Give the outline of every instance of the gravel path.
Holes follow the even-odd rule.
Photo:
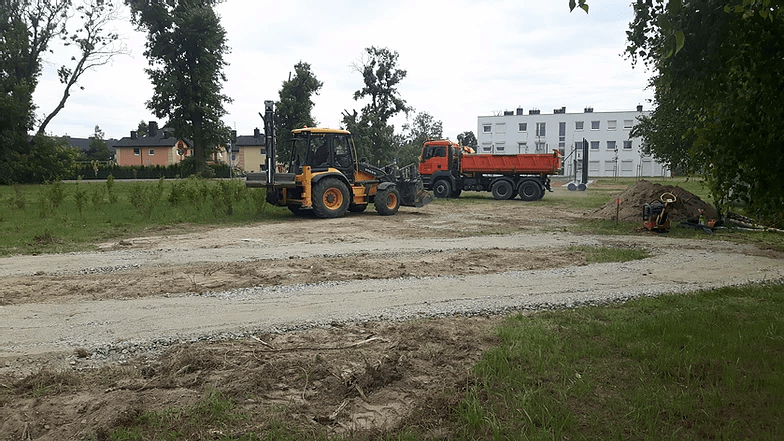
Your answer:
[[[509,271],[495,274],[381,279],[247,288],[197,295],[182,294],[123,300],[84,301],[61,303],[34,303],[0,306],[0,360],[40,354],[73,352],[74,348],[85,348],[97,354],[113,355],[151,350],[178,342],[229,337],[304,328],[332,323],[372,320],[396,320],[464,314],[492,314],[512,310],[552,308],[620,301],[636,296],[683,292],[753,282],[784,279],[784,259],[753,252],[753,248],[712,241],[673,240],[663,237],[582,236],[559,233],[536,233],[441,239],[381,239],[313,244],[305,243],[259,245],[258,241],[238,238],[233,245],[221,248],[149,249],[0,259],[0,276],[48,273],[78,273],[88,271],[117,271],[123,268],[189,262],[229,262],[239,260],[287,258],[291,256],[331,256],[409,252],[435,252],[452,249],[539,249],[544,257],[550,249],[579,245],[633,245],[651,250],[653,257],[639,261],[572,266],[536,271]]]

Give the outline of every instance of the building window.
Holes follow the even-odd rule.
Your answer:
[[[150,156],[154,156],[155,152],[155,150],[153,149],[149,149],[148,155],[149,154]]]
[[[536,153],[544,153],[546,150],[546,143],[544,142],[537,142],[536,141],[535,146]]]
[[[536,123],[536,136],[538,137],[542,137],[546,136],[546,123],[544,122],[540,122]]]
[[[600,128],[600,121],[592,121],[591,124],[591,130],[599,130]]]
[[[611,160],[606,160],[605,163],[605,172],[608,173],[615,173],[616,169],[616,162]]]
[[[505,133],[506,124],[504,123],[497,123],[495,132],[501,134]]]
[[[133,153],[135,156],[139,156],[140,154],[140,148],[133,148]]]
[[[630,140],[624,140],[623,143],[623,149],[626,150],[631,150],[632,148],[633,142]]]
[[[266,149],[262,148],[261,147],[260,152],[259,154],[261,155],[265,155],[265,150]]]
[[[624,120],[623,124],[623,128],[626,129],[631,129],[633,125],[633,120]]]
[[[496,151],[501,152],[503,152],[505,150],[505,146],[501,144],[497,144],[496,147]]]
[[[528,152],[527,142],[518,142],[518,153],[523,154]]]
[[[584,129],[584,121],[576,121],[575,124],[575,130],[578,131],[583,131]]]
[[[621,172],[624,173],[629,174],[633,172],[633,161],[629,160],[622,160],[621,163]]]
[[[589,161],[589,173],[593,172],[594,173],[598,173],[600,170],[600,161]]]
[[[235,154],[231,154],[231,161],[236,161],[236,156]]]
[[[482,144],[482,151],[485,152],[490,152],[492,151],[492,147],[491,143],[487,142]]]
[[[607,130],[616,130],[617,122],[617,120],[608,120],[607,123]]]
[[[616,141],[607,141],[607,150],[616,150]]]
[[[486,124],[484,125],[483,126],[483,133],[491,133],[492,131],[492,127],[490,124]]]
[[[524,123],[518,123],[518,131],[521,132],[526,132],[527,130],[527,123],[523,122]]]
[[[590,149],[593,150],[599,150],[600,146],[600,142],[598,141],[590,141]]]

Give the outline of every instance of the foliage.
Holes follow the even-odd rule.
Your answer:
[[[208,155],[215,146],[226,143],[230,138],[230,129],[221,119],[226,113],[224,105],[233,101],[222,93],[222,84],[226,79],[223,69],[226,65],[224,54],[230,51],[226,44],[226,33],[214,9],[220,0],[176,0],[165,2],[150,2],[142,0],[124,0],[131,8],[134,23],[148,32],[145,54],[151,66],[145,70],[154,86],[154,93],[146,106],[159,118],[169,117],[167,125],[173,128],[176,137],[193,139],[197,173],[205,170]]]
[[[294,67],[294,76],[283,82],[282,86],[279,92],[279,100],[276,104],[276,124],[275,129],[278,161],[285,161],[284,155],[286,155],[290,144],[292,130],[306,126],[312,127],[318,125],[312,115],[313,104],[312,95],[318,95],[323,83],[318,80],[311,70],[311,66],[307,63],[300,61]]]
[[[136,133],[137,131],[137,137],[143,137],[148,136],[149,132],[149,127],[148,123],[143,120],[141,120],[138,125],[137,128]]]
[[[41,142],[46,126],[63,108],[72,88],[85,71],[106,63],[116,54],[123,53],[122,49],[115,46],[119,36],[108,29],[108,25],[115,19],[114,6],[109,2],[102,0],[93,0],[74,5],[71,0],[38,1],[28,0],[6,0],[0,7],[0,91],[0,183],[19,182],[40,182],[56,179],[61,170],[68,169],[71,165],[69,156],[51,152],[50,144]],[[75,48],[74,54],[71,58],[72,65],[59,67],[58,74],[64,86],[63,96],[58,104],[36,128],[35,107],[32,97],[38,84],[46,54],[53,51],[53,43],[60,38],[66,48],[58,49],[58,53]],[[27,135],[34,130],[38,135],[32,139]],[[46,149],[44,158],[38,158],[42,148]],[[65,160],[65,164],[54,164],[59,159]]]
[[[411,124],[406,123],[403,127],[404,137],[404,143],[398,151],[396,157],[398,164],[405,165],[418,162],[424,142],[430,139],[443,139],[443,125],[441,121],[436,119],[427,112],[419,112],[415,116]]]
[[[164,179],[160,178],[156,186],[148,186],[137,183],[132,186],[130,194],[130,201],[135,210],[146,219],[150,220],[153,211],[162,197],[164,189]]]
[[[354,100],[366,99],[370,100],[363,108],[361,114],[356,111],[343,113],[343,123],[354,136],[357,144],[358,154],[377,164],[387,164],[392,163],[402,141],[401,136],[394,134],[394,126],[388,124],[390,118],[402,112],[407,115],[412,110],[400,96],[397,87],[401,80],[406,77],[407,71],[397,68],[398,53],[387,48],[371,47],[365,49],[366,57],[354,64],[353,68],[363,76],[364,87],[354,93]]]
[[[784,156],[780,155],[784,130],[780,99],[784,84],[784,77],[775,73],[784,71],[784,23],[781,2],[768,0],[735,2],[708,0],[694,2],[637,0],[634,4],[635,17],[628,33],[627,55],[635,62],[641,60],[655,72],[650,84],[655,88],[655,109],[634,134],[645,136],[653,154],[675,165],[686,165],[690,171],[703,175],[716,204],[722,212],[738,204],[746,205],[747,214],[784,226],[784,182],[779,178],[784,166]]]
[[[107,143],[104,139],[104,133],[97,124],[94,130],[94,134],[90,138],[89,146],[87,151],[83,152],[82,157],[87,160],[104,161],[109,161],[112,156]]]

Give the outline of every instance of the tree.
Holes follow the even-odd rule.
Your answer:
[[[637,0],[633,5],[635,17],[630,26],[627,53],[634,63],[641,59],[654,73],[650,83],[654,88],[655,108],[634,133],[644,136],[652,153],[674,165],[684,165],[692,172],[703,176],[718,209],[724,211],[738,204],[745,204],[747,213],[780,225],[784,224],[784,182],[780,177],[784,164],[784,158],[781,154],[784,143],[784,121],[781,117],[781,93],[784,88],[784,79],[776,72],[784,72],[784,23],[781,5],[777,1],[747,0],[740,4],[718,0],[705,0],[693,2]]]
[[[145,70],[154,86],[153,96],[147,103],[147,107],[159,118],[169,118],[167,125],[174,129],[175,136],[192,139],[197,172],[205,171],[208,154],[220,144],[226,143],[230,138],[230,129],[221,119],[226,113],[224,105],[231,102],[230,98],[220,92],[226,79],[223,69],[227,65],[223,56],[229,50],[226,44],[226,32],[213,8],[221,0],[171,0],[164,2],[141,0],[125,0],[131,8],[134,24],[147,31],[147,40],[145,54],[151,67]]]
[[[143,120],[141,120],[138,125],[137,128],[136,132],[138,137],[143,137],[148,135],[149,131],[149,127],[148,123]]]
[[[457,139],[460,144],[464,146],[470,147],[475,149],[478,145],[478,141],[473,131],[467,131],[457,135]]]
[[[42,136],[49,122],[63,109],[73,87],[87,70],[106,63],[112,56],[122,52],[122,48],[114,45],[119,42],[119,36],[108,31],[108,24],[115,19],[114,8],[111,3],[103,0],[91,0],[74,7],[71,0],[3,0],[0,4],[0,182],[24,182],[32,177],[42,176],[48,173],[29,173],[29,167],[41,169],[37,165],[25,164],[34,149],[39,154],[52,154],[39,159],[43,165],[67,156],[58,155],[55,148],[40,148],[41,144],[50,145],[38,136],[31,138],[27,133],[35,132]],[[58,74],[64,85],[64,94],[57,107],[44,117],[42,123],[36,128],[35,106],[31,98],[38,84],[46,54],[53,51],[52,42],[61,38],[65,43],[65,50],[78,49],[71,57],[72,64],[58,68]]]
[[[441,121],[436,119],[427,112],[420,112],[415,115],[411,124],[406,123],[403,128],[405,142],[401,147],[396,156],[398,164],[405,165],[418,161],[424,142],[430,139],[443,139],[443,125]]]
[[[365,48],[366,58],[354,63],[352,67],[363,76],[364,87],[354,93],[354,100],[369,99],[359,115],[356,110],[352,113],[345,112],[343,122],[354,135],[361,155],[378,164],[386,164],[391,163],[403,140],[394,134],[394,126],[389,124],[390,119],[401,112],[407,115],[412,110],[400,96],[396,87],[408,72],[397,67],[399,54],[386,48]]]
[[[109,150],[107,142],[104,139],[105,134],[97,124],[94,129],[94,134],[90,138],[89,146],[84,156],[89,160],[106,161],[111,160],[111,153]]]
[[[279,100],[276,106],[277,111],[275,128],[277,145],[282,146],[289,146],[291,138],[291,131],[296,128],[300,128],[304,126],[314,126],[318,123],[312,118],[312,111],[314,104],[312,100],[313,94],[318,95],[319,91],[323,85],[311,71],[311,66],[301,61],[294,66],[294,76],[283,82],[282,86],[279,92]],[[285,150],[278,149],[278,160],[284,160]]]

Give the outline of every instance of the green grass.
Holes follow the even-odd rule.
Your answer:
[[[498,332],[503,343],[486,353],[475,369],[476,380],[457,410],[454,429],[461,439],[680,439],[782,439],[784,432],[780,417],[784,412],[784,288],[781,284],[722,289],[690,295],[676,295],[641,299],[619,306],[556,311],[510,318]]]
[[[139,234],[154,234],[158,232],[186,232],[203,225],[240,225],[264,220],[279,219],[290,214],[285,208],[269,206],[264,202],[264,189],[246,189],[242,181],[199,180],[190,178],[184,180],[148,182],[106,182],[86,181],[37,185],[0,186],[0,255],[58,253],[93,249],[95,243],[117,240]]]
[[[581,253],[589,264],[596,263],[621,262],[644,259],[651,256],[650,251],[634,248],[601,247],[581,246],[573,246],[568,248],[568,251],[577,252]]]

